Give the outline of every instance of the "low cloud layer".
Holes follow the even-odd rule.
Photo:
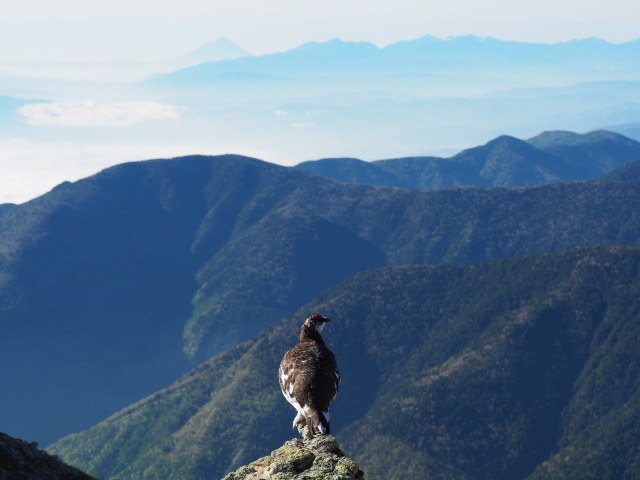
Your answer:
[[[90,101],[75,101],[73,102],[60,102],[29,104],[18,108],[17,113],[23,117],[28,124],[42,126],[85,126],[89,127],[104,126],[128,126],[150,120],[177,119],[181,116],[179,109],[174,106],[151,101],[133,101],[106,103]]]

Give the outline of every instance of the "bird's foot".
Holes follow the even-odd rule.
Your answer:
[[[306,423],[306,421],[302,420],[302,421],[296,424],[296,426],[299,432],[303,439],[304,440],[309,440],[313,438],[313,436],[308,427]]]

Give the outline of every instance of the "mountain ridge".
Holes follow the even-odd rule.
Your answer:
[[[356,159],[325,159],[303,162],[293,167],[302,170],[352,183],[363,183],[372,185],[391,186],[420,190],[464,185],[485,187],[498,186],[530,186],[552,182],[593,179],[626,163],[640,157],[640,143],[616,133],[599,130],[584,134],[562,131],[544,132],[528,140],[521,140],[511,136],[504,135],[491,140],[484,145],[466,149],[450,158],[428,157],[410,157],[366,162]]]
[[[565,63],[574,66],[596,62],[607,64],[615,59],[625,61],[627,65],[634,65],[631,56],[637,52],[640,42],[628,42],[620,45],[599,41],[597,49],[593,49],[593,40],[583,40],[554,44],[541,44],[521,42],[512,42],[474,36],[458,37],[447,40],[438,40],[428,36],[422,38],[394,43],[380,48],[368,42],[356,42],[334,39],[324,42],[309,42],[288,50],[259,56],[208,63],[188,70],[195,76],[190,80],[187,71],[178,71],[152,79],[155,84],[168,84],[179,81],[190,81],[196,83],[224,73],[249,71],[262,74],[272,74],[276,71],[285,72],[284,76],[304,77],[305,75],[340,70],[347,72],[357,65],[360,72],[382,71],[389,67],[415,71],[427,71],[445,66],[467,66],[490,63],[495,66],[518,65],[525,56],[528,63],[539,64],[545,63],[565,67]],[[588,54],[584,53],[585,46],[589,47]],[[415,60],[428,64],[415,64]]]

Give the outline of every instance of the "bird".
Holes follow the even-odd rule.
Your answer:
[[[299,343],[284,354],[279,369],[279,383],[283,394],[286,399],[297,411],[292,427],[294,430],[299,423],[305,422],[312,437],[330,434],[330,423],[329,406],[335,398],[338,392],[340,383],[340,374],[334,354],[330,350],[326,345],[320,333],[330,319],[318,314],[314,314],[307,318],[301,328]]]

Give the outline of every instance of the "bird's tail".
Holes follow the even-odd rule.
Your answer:
[[[328,416],[328,412],[326,413],[313,409],[306,416],[306,422],[310,432],[312,436],[326,435],[330,434],[330,428]]]

